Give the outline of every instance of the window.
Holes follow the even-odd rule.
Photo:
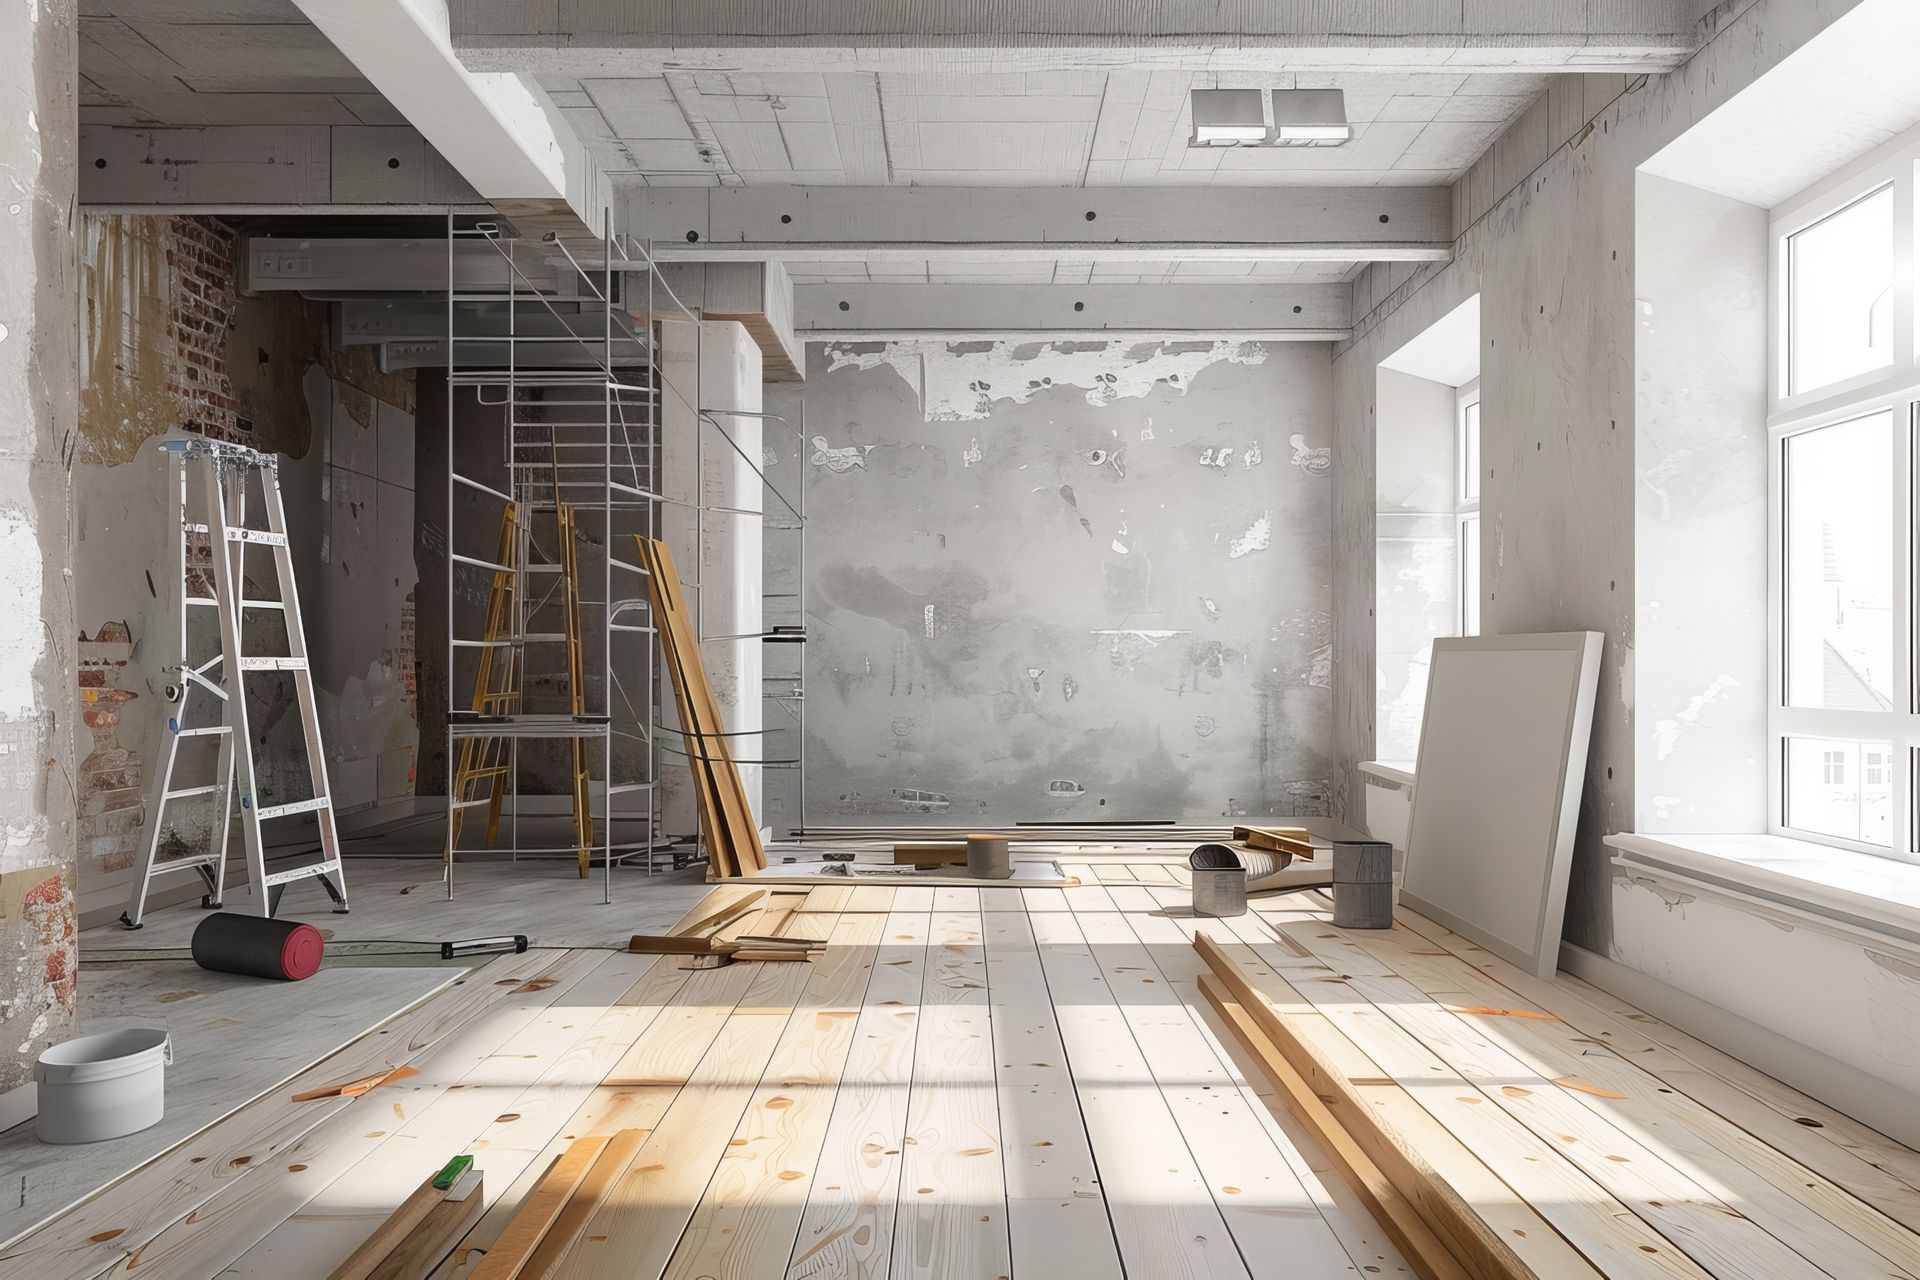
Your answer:
[[[1481,408],[1479,379],[1475,379],[1458,388],[1456,422],[1456,454],[1459,460],[1456,508],[1457,513],[1458,607],[1456,622],[1457,633],[1464,636],[1478,635],[1480,630],[1480,476]]]
[[[1920,133],[1882,152],[1885,157],[1816,187],[1774,212],[1773,366],[1780,372],[1770,403],[1772,526],[1769,572],[1773,614],[1769,730],[1774,746],[1770,775],[1771,831],[1920,862],[1920,818],[1914,781],[1920,749],[1920,702],[1916,702],[1915,583],[1915,423],[1920,420],[1920,359],[1916,359],[1913,198]]]

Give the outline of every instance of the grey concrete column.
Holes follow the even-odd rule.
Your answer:
[[[77,446],[79,369],[77,243],[77,37],[73,5],[13,2],[0,7],[0,47],[8,48],[12,105],[0,127],[0,171],[11,179],[0,201],[0,600],[0,792],[0,1128],[21,1118],[33,1064],[40,1049],[73,1033],[76,960],[74,895],[77,854],[74,819],[76,718],[83,712],[76,693],[74,612],[69,574],[72,521],[68,460]]]

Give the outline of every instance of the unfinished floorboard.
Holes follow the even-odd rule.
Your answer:
[[[1011,1274],[1010,1246],[981,921],[976,890],[937,889],[935,896],[905,1134],[899,1211],[896,1216],[890,1273],[894,1280],[931,1280],[950,1275],[990,1277]]]
[[[363,1106],[362,1116],[382,1102],[379,1089],[361,1099],[337,1098],[306,1103],[288,1101],[293,1093],[408,1064],[516,988],[565,960],[564,953],[544,951],[499,958],[382,1025],[381,1033],[360,1038],[293,1078],[286,1086],[251,1103],[216,1126],[189,1139],[37,1229],[30,1236],[0,1249],[0,1265],[40,1280],[90,1280],[130,1257],[162,1232],[281,1154],[306,1134],[346,1107]]]
[[[1337,1238],[1325,1224],[1291,1168],[1265,1136],[1230,1073],[1177,988],[1134,932],[1153,917],[1096,911],[1077,922],[1121,1008],[1146,1063],[1181,1130],[1198,1169],[1252,1276],[1277,1277],[1296,1269],[1314,1275],[1336,1275],[1353,1266]],[[1175,928],[1169,968],[1194,954],[1190,941]]]
[[[1123,1275],[1098,1175],[1027,913],[1035,905],[1022,895],[1026,910],[988,911],[983,914],[989,1006],[1007,1186],[1007,1214],[1014,1274],[1101,1279]]]
[[[815,962],[800,1003],[697,1206],[665,1273],[672,1280],[695,1280],[717,1276],[780,1276],[790,1259],[832,1111],[888,917],[859,912],[838,917],[825,955]]]
[[[1594,1267],[1610,1276],[1699,1277],[1709,1275],[1578,1169],[1563,1161],[1554,1146],[1488,1099],[1475,1085],[1438,1060],[1432,1051],[1349,990],[1342,977],[1289,938],[1290,946],[1259,940],[1254,949],[1267,972],[1240,965],[1247,979],[1278,1006],[1307,1004],[1366,1057],[1374,1074],[1400,1090],[1510,1188],[1507,1201],[1492,1202],[1508,1213],[1543,1218]],[[1428,1168],[1426,1176],[1439,1194],[1459,1196],[1459,1218],[1470,1231],[1489,1218],[1485,1193],[1459,1194],[1466,1179],[1481,1180],[1478,1169],[1450,1164]],[[1536,1241],[1537,1226],[1525,1237],[1509,1237],[1504,1229],[1478,1232],[1480,1240],[1520,1253]],[[1265,926],[1243,917],[1222,923],[1240,928],[1243,939],[1270,939]]]
[[[900,1139],[907,1129],[907,1098],[912,1078],[931,918],[924,908],[914,912],[896,911],[886,916],[872,976],[855,1026],[842,1085],[836,1095],[786,1273],[795,1280],[876,1280],[889,1274],[903,1151]],[[912,891],[896,890],[896,902]]]
[[[1049,914],[1030,917],[1122,1257],[1128,1274],[1171,1278],[1228,1277],[1244,1280],[1249,1274],[1174,1116],[1128,1025],[1117,994],[1108,984],[1075,915]]]
[[[1554,1018],[1466,1017],[1479,1033],[1649,1146],[1657,1146],[1669,1161],[1719,1194],[1830,1274],[1920,1276],[1920,1236],[1608,1048]],[[1531,1006],[1458,957],[1425,955],[1408,929],[1398,928],[1348,936],[1347,947],[1379,962],[1428,996],[1437,1008]]]
[[[627,1173],[602,1206],[559,1269],[561,1280],[589,1280],[608,1275],[660,1275],[673,1253],[701,1195],[727,1149],[718,1135],[732,1133],[745,1111],[811,977],[813,966],[802,964],[732,965],[754,971],[750,984],[713,1043],[653,1128]],[[800,936],[827,936],[838,917],[810,914],[795,922],[795,930],[809,930]]]
[[[596,1020],[580,1011],[607,1008],[632,993],[655,966],[652,958],[610,952],[577,982],[550,989],[550,1000],[526,1025],[425,1106],[398,1094],[394,1104],[405,1109],[405,1119],[391,1112],[384,1118],[395,1122],[384,1138],[329,1144],[329,1158],[311,1160],[299,1179],[288,1179],[287,1198],[304,1189],[310,1197],[226,1270],[229,1276],[285,1276],[307,1266],[338,1260],[405,1191],[405,1179],[430,1163],[436,1168],[458,1154],[473,1153],[479,1166],[504,1188],[520,1170],[508,1162],[496,1162],[485,1144],[499,1115],[516,1115],[530,1078],[538,1082],[559,1066],[594,1027]],[[332,1152],[359,1154],[357,1162],[341,1170]],[[328,1182],[310,1181],[331,1169],[339,1169]]]
[[[374,1200],[375,1212],[326,1233],[329,1266],[341,1260],[404,1199],[418,1179],[465,1150],[473,1128],[469,1125],[450,1137],[425,1125],[428,1143],[387,1143],[445,1100],[464,1116],[463,1087],[469,1079],[485,1073],[495,1054],[532,1054],[547,1031],[537,1027],[540,1016],[592,975],[613,953],[572,951],[533,980],[505,988],[508,999],[477,1017],[410,1063],[419,1073],[354,1099],[356,1105],[334,1115],[202,1209],[168,1227],[110,1273],[198,1280],[232,1267],[314,1197],[372,1153],[379,1152],[382,1160],[368,1168],[386,1170]],[[284,1258],[276,1273],[285,1275]]]

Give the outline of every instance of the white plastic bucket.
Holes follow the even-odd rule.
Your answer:
[[[164,1069],[174,1061],[169,1033],[164,1029],[133,1028],[76,1038],[48,1048],[39,1057],[37,1134],[42,1142],[61,1144],[98,1142],[138,1132],[158,1123],[164,1115]]]

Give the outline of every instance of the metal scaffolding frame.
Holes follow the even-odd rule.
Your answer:
[[[603,901],[612,902],[612,865],[639,858],[649,872],[675,860],[658,842],[655,622],[636,552],[620,554],[629,538],[659,536],[661,504],[662,381],[657,358],[660,323],[697,319],[673,297],[648,253],[613,233],[610,216],[597,243],[601,261],[584,263],[556,237],[529,244],[495,221],[469,222],[449,213],[447,228],[447,724],[449,832],[461,811],[498,802],[464,796],[452,774],[461,743],[484,739],[505,745],[508,811],[507,846],[514,857],[578,856],[584,878],[596,858],[604,871]],[[573,793],[523,791],[522,743],[567,743],[575,782],[584,775],[588,840],[568,847],[521,844],[522,797],[565,794],[578,813]],[[509,713],[475,710],[461,694],[483,649],[507,656],[520,692]],[[462,625],[501,574],[513,575],[512,629],[506,636],[463,634]],[[500,414],[497,447],[481,432],[460,433],[455,423],[462,390]],[[489,244],[500,257],[497,285],[475,284],[472,265],[457,262],[462,243]],[[564,706],[541,659],[558,650],[566,661]],[[507,563],[491,558],[505,527],[519,540]],[[615,821],[642,823],[641,840],[614,839]],[[453,897],[456,850],[449,839],[444,874],[447,895]],[[488,514],[461,520],[462,496]],[[483,332],[461,332],[478,314]],[[643,310],[632,285],[646,283]],[[548,621],[557,608],[565,617],[561,628]]]

